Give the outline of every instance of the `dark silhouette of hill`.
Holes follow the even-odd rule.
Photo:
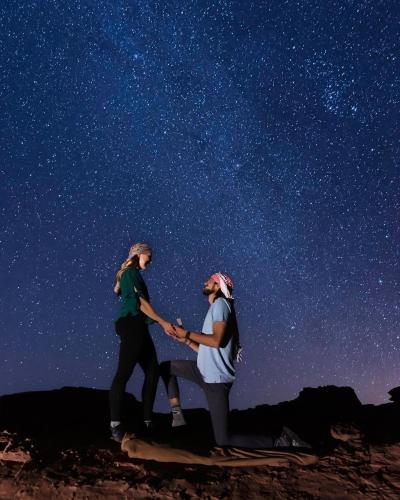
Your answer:
[[[305,498],[339,498],[335,496],[320,496],[318,488],[331,488],[336,495],[341,487],[347,489],[346,499],[361,492],[366,497],[385,490],[387,499],[400,484],[400,448],[400,387],[390,390],[392,402],[380,405],[362,405],[351,387],[326,386],[317,388],[304,388],[296,399],[273,405],[262,405],[246,410],[233,410],[230,416],[232,431],[279,434],[282,425],[287,425],[313,446],[320,456],[319,464],[305,469],[293,467],[291,474],[279,472],[267,467],[257,468],[251,472],[223,471],[202,466],[190,467],[177,464],[159,464],[128,459],[108,436],[108,391],[70,387],[54,390],[0,396],[0,446],[4,447],[0,458],[5,466],[1,469],[0,484],[0,499],[17,494],[14,478],[16,472],[26,488],[36,489],[42,496],[32,494],[32,498],[45,498],[45,491],[51,491],[54,496],[81,498],[77,492],[77,485],[82,485],[82,498],[115,496],[125,482],[130,493],[118,498],[158,498],[156,494],[164,488],[163,499],[174,489],[187,498],[206,496],[241,498],[248,496],[273,495],[277,498],[286,498],[289,493],[300,498],[296,489],[300,484]],[[195,450],[209,449],[214,445],[208,412],[203,409],[186,410],[188,426],[182,429],[170,429],[170,414],[155,414],[155,420],[158,430],[157,439],[179,447]],[[129,422],[131,431],[140,436],[145,436],[141,423],[141,403],[130,395],[126,395],[125,420]],[[97,488],[99,482],[107,482],[107,487]],[[242,483],[247,473],[249,482]]]

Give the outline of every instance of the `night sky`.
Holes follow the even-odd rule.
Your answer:
[[[174,1],[86,0],[51,1],[5,0],[0,5],[1,71],[0,201],[1,213],[0,320],[1,327],[0,394],[58,388],[69,385],[108,389],[117,364],[118,339],[112,326],[120,304],[113,292],[113,277],[134,241],[147,241],[154,247],[153,264],[144,274],[154,307],[170,321],[182,316],[185,326],[199,331],[208,305],[201,292],[204,281],[213,271],[225,271],[234,278],[238,317],[245,354],[231,396],[232,407],[240,408],[292,399],[304,386],[351,385],[365,404],[386,402],[388,390],[400,384],[399,226],[400,80],[399,6],[397,0],[268,0],[178,0]],[[157,325],[150,328],[160,360],[194,357],[194,352],[170,340]],[[187,407],[206,404],[199,389],[184,384],[183,401]],[[142,375],[138,366],[128,388],[138,396]],[[165,393],[160,383],[156,409],[165,409]]]

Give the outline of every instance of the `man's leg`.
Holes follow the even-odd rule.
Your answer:
[[[274,447],[274,440],[272,436],[264,435],[252,435],[254,434],[242,435],[236,434],[230,436],[229,441],[229,445],[233,447],[238,447],[258,449],[270,448]]]
[[[195,361],[185,360],[175,360],[161,363],[160,368],[160,373],[165,385],[173,417],[172,426],[175,427],[181,426],[186,424],[182,411],[180,400],[180,395],[177,377],[181,377],[194,382],[198,385],[202,387],[204,383],[198,369]]]
[[[232,383],[204,383],[203,387],[207,400],[211,418],[215,441],[220,446],[229,446],[228,424],[229,406],[229,394]]]
[[[204,388],[208,403],[216,443],[220,446],[226,446],[250,448],[270,448],[274,446],[274,440],[271,436],[265,435],[230,435],[228,431],[229,405],[229,395],[231,384],[221,383],[217,383],[209,384],[205,383]]]

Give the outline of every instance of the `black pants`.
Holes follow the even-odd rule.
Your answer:
[[[220,446],[232,446],[248,448],[268,448],[273,447],[273,440],[270,436],[252,435],[229,435],[228,430],[229,402],[229,394],[232,384],[230,383],[205,383],[195,361],[181,360],[162,362],[160,368],[161,374],[167,390],[168,398],[179,397],[179,389],[177,381],[177,376],[194,382],[203,389],[208,403],[213,429],[215,441]]]
[[[159,375],[159,368],[155,348],[144,319],[141,315],[134,316],[128,315],[128,316],[118,319],[115,326],[116,331],[120,338],[120,346],[118,367],[111,386],[109,396],[111,419],[113,421],[121,421],[122,415],[122,408],[125,389],[127,383],[132,374],[136,364],[139,363],[144,373],[144,383],[142,389],[142,401],[143,405],[144,419],[151,419],[158,381]]]

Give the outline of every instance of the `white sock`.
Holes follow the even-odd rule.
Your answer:
[[[181,413],[182,411],[182,409],[180,405],[175,405],[171,407],[171,410],[173,414]]]
[[[173,419],[172,420],[172,427],[179,427],[185,425],[186,425],[186,423],[182,409],[180,405],[176,405],[171,408],[171,410]]]

